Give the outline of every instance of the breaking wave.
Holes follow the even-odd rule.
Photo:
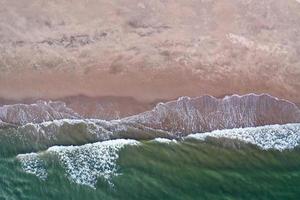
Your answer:
[[[162,143],[168,144],[173,143],[178,143],[178,141],[174,139],[160,138],[154,138],[156,139],[152,140],[153,142]]]
[[[202,140],[204,140],[209,137],[218,138],[223,138],[234,139],[253,144],[265,150],[274,149],[282,151],[288,149],[292,149],[296,147],[300,144],[300,124],[288,124],[284,125],[271,125],[258,127],[242,128],[231,129],[221,130],[212,131],[212,132],[192,134],[185,138],[192,138]]]
[[[77,184],[86,185],[95,188],[99,178],[105,180],[108,184],[113,185],[112,181],[112,177],[119,175],[118,170],[117,161],[119,158],[119,152],[124,146],[141,145],[149,142],[146,141],[139,141],[131,139],[117,139],[76,146],[53,146],[44,151],[37,153],[20,154],[16,157],[21,163],[21,167],[26,172],[35,175],[44,181],[48,175],[47,170],[49,166],[47,159],[58,160],[59,164],[65,171],[65,173],[69,180]],[[226,138],[232,140],[238,140],[247,143],[253,144],[264,150],[272,149],[281,151],[286,150],[290,150],[296,147],[300,144],[300,124],[287,124],[285,125],[273,125],[249,128],[243,128],[220,130],[204,133],[191,134],[179,140],[163,138],[158,138],[148,141],[151,143],[155,142],[161,145],[175,144],[180,145],[192,139],[201,140],[205,142],[207,138]]]
[[[17,159],[21,162],[21,166],[23,170],[27,173],[35,175],[41,179],[44,180],[47,178],[47,173],[45,164],[42,159],[39,158],[39,154],[37,153],[30,153],[26,154],[21,154],[17,156]]]
[[[109,184],[112,184],[110,180],[114,176],[118,175],[118,170],[116,162],[119,156],[118,151],[122,148],[127,145],[138,145],[140,142],[133,140],[118,139],[79,146],[54,146],[43,152],[37,153],[21,154],[16,157],[21,162],[21,166],[24,171],[28,173],[33,174],[42,179],[47,179],[47,167],[45,159],[45,155],[52,156],[59,160],[59,164],[65,169],[67,178],[75,183],[89,186],[94,188],[97,182],[98,178],[102,178],[106,180]]]

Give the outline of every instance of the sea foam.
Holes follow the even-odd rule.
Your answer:
[[[48,154],[55,157],[64,169],[69,180],[75,183],[89,186],[95,188],[98,179],[100,178],[112,185],[112,177],[119,175],[118,170],[117,161],[119,157],[119,152],[125,145],[137,145],[142,144],[135,140],[127,139],[118,139],[77,146],[55,146],[51,147],[45,151],[40,153],[21,154],[16,157],[20,160],[22,169],[26,172],[37,176],[42,179],[47,179],[47,162],[42,158],[44,158],[43,154]],[[272,125],[258,127],[240,128],[220,130],[204,133],[191,134],[183,139],[195,139],[204,140],[208,137],[236,139],[239,140],[256,145],[262,149],[266,150],[271,149],[276,149],[280,151],[297,147],[300,143],[300,124]],[[168,144],[171,143],[177,143],[179,141],[162,138],[158,138],[150,141]]]
[[[35,153],[30,153],[26,154],[19,154],[17,157],[17,159],[21,162],[21,166],[23,170],[27,173],[35,175],[41,179],[44,180],[47,178],[47,173],[45,164],[42,159],[39,158],[39,154]]]
[[[292,149],[300,144],[300,124],[287,124],[285,125],[270,125],[258,127],[240,128],[220,130],[204,133],[200,133],[188,135],[186,138],[192,138],[201,140],[205,140],[207,137],[235,139],[239,140],[256,145],[261,148],[266,150],[271,149],[276,149],[282,151],[286,149]]]
[[[153,142],[162,143],[168,144],[173,143],[177,143],[178,141],[174,139],[160,138],[154,138],[156,139],[152,140]]]
[[[66,170],[66,175],[68,179],[75,183],[89,186],[95,188],[98,178],[102,178],[112,185],[111,178],[114,176],[118,175],[118,170],[116,162],[119,157],[118,153],[120,149],[127,145],[137,145],[140,143],[134,140],[118,139],[116,140],[112,140],[90,144],[86,144],[81,146],[54,146],[43,152],[39,154],[33,153],[27,154],[21,154],[16,157],[21,161],[22,168],[25,172],[33,174],[44,180],[47,176],[46,167],[41,167],[40,165],[43,161],[40,154],[49,154],[53,155],[57,157],[59,161],[61,166]]]

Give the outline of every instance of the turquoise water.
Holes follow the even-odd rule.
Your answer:
[[[185,141],[162,143],[151,141],[141,141],[136,145],[114,146],[110,144],[98,143],[97,149],[90,145],[84,148],[67,148],[59,151],[41,150],[39,154],[38,164],[36,169],[46,173],[46,177],[40,178],[34,174],[26,173],[20,159],[16,158],[17,154],[14,145],[6,146],[6,151],[1,153],[0,164],[0,199],[15,200],[25,199],[62,200],[71,199],[78,200],[87,199],[91,200],[98,199],[112,200],[117,199],[135,199],[140,200],[147,199],[151,200],[156,199],[182,199],[186,200],[191,199],[300,199],[300,149],[281,151],[272,150],[265,151],[254,146],[231,140],[209,139],[205,142],[191,139]],[[99,175],[94,185],[75,182],[89,179],[85,177],[99,171],[110,173]],[[88,174],[80,174],[74,178],[70,176],[74,171],[82,173],[82,168],[87,169]],[[80,168],[70,170],[67,165]],[[63,152],[62,156],[55,152]],[[103,150],[97,152],[98,147]]]

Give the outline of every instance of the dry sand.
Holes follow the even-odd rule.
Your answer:
[[[147,105],[160,99],[171,100],[183,95],[196,96],[207,94],[218,96],[223,96],[227,94],[266,93],[300,103],[300,4],[295,0],[230,0],[226,1],[210,0],[192,1],[172,0],[110,0],[53,0],[49,1],[37,0],[1,0],[0,8],[0,98],[19,100],[26,98],[54,99],[80,95],[95,97],[103,96],[130,97]]]

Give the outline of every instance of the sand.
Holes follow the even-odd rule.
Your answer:
[[[180,96],[197,96],[208,94],[219,97],[228,94],[265,93],[300,103],[300,4],[294,0],[263,0],[245,1],[239,0],[219,1],[215,0],[203,1],[165,1],[127,0],[123,1],[87,0],[74,1],[68,0],[55,1],[27,0],[2,0],[0,6],[0,98],[20,101],[27,98],[55,99],[81,95],[92,97],[112,96],[121,98],[130,97],[146,104],[155,102],[159,99],[168,100],[175,99]]]

